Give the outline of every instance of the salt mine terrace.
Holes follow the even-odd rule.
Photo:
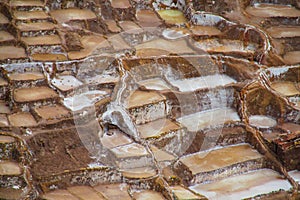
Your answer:
[[[16,20],[21,22],[24,21],[36,21],[40,20],[42,21],[46,21],[50,20],[50,17],[46,12],[42,11],[33,11],[29,12],[25,11],[14,11],[13,15]]]
[[[1,52],[0,59],[2,60],[15,59],[19,60],[17,59],[26,59],[27,57],[26,53],[24,49],[24,48],[12,46],[1,46],[0,49],[0,54]]]
[[[19,24],[15,27],[19,30],[21,36],[25,36],[30,35],[31,32],[48,31],[53,31],[54,27],[55,29],[55,24],[54,24],[51,22],[44,22],[28,23],[24,23],[24,22]]]
[[[3,44],[12,44],[16,41],[15,40],[14,36],[9,33],[6,31],[0,31],[0,43]]]
[[[272,4],[260,2],[253,1],[250,5],[246,5],[245,11],[253,17],[262,22],[262,21],[266,19],[267,23],[262,25],[274,40],[274,41],[278,42],[277,49],[282,52],[280,53],[284,60],[285,64],[295,64],[299,63],[298,57],[299,53],[299,49],[297,48],[298,42],[294,42],[298,36],[297,28],[298,28],[296,20],[299,15],[299,9],[296,2],[294,4],[290,2],[288,3],[280,3],[280,2]]]
[[[107,1],[3,0],[0,6],[0,199],[43,199],[47,200],[78,199],[177,199],[295,199],[299,198],[300,161],[299,134],[299,27],[300,5],[296,0],[282,1],[160,1],[113,0]]]
[[[247,8],[246,11],[250,14],[254,16],[261,17],[298,17],[300,14],[300,13],[299,9],[296,8],[288,5],[272,4],[255,4],[255,5]]]

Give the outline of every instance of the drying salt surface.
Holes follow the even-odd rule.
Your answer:
[[[49,17],[49,16],[46,12],[42,11],[29,11],[31,12],[25,11],[14,11],[13,14],[14,17],[19,20],[29,20],[27,21],[34,19],[48,19]]]
[[[148,151],[141,145],[136,143],[132,143],[127,145],[116,147],[110,150],[119,158],[126,158],[136,156],[145,156],[149,155]]]
[[[22,171],[19,165],[17,164],[19,163],[8,161],[0,161],[0,174],[1,176],[5,175],[12,176],[19,175],[23,172]]]
[[[152,199],[159,200],[163,200],[164,198],[160,193],[153,191],[149,190],[145,190],[143,191],[136,191],[133,195],[134,199],[139,200],[154,200]]]
[[[119,77],[115,76],[104,75],[100,74],[102,75],[97,75],[93,77],[80,77],[84,83],[91,84],[100,84],[115,83],[115,84],[119,81]]]
[[[207,127],[211,127],[224,124],[224,123],[229,121],[233,121],[235,122],[240,121],[240,118],[236,111],[230,108],[219,108],[217,109],[216,109],[205,111],[200,112],[178,118],[177,121],[183,125],[183,126],[187,127],[188,131],[195,132],[202,129]]]
[[[173,194],[178,198],[175,199],[187,199],[198,200],[203,199],[199,196],[197,196],[190,191],[184,188],[185,187],[177,186],[172,186],[171,189]]]
[[[221,200],[243,199],[252,197],[263,194],[267,194],[272,192],[276,192],[280,190],[288,191],[288,190],[292,189],[292,185],[286,180],[278,173],[272,170],[268,169],[260,169],[262,170],[253,171],[249,173],[235,176],[228,178],[223,179],[223,180],[207,184],[202,184],[191,186],[190,189],[197,193],[201,194],[207,197],[208,199],[212,200],[223,199]]]
[[[249,117],[249,121],[250,125],[258,128],[270,128],[276,126],[277,124],[276,120],[272,119],[271,117],[260,115],[253,115]]]
[[[90,10],[73,8],[69,8],[67,9],[60,9],[51,11],[50,14],[56,20],[60,23],[62,24],[63,23],[74,20],[87,20],[96,19],[96,15],[91,11]]]
[[[268,29],[267,28],[267,32],[269,32],[272,37],[277,38],[287,38],[300,37],[300,27],[296,26],[275,26],[277,27],[272,27]]]
[[[12,46],[1,46],[0,49],[0,60],[11,59],[19,59],[26,58],[26,53],[24,48]]]
[[[113,8],[128,9],[132,6],[131,5],[129,1],[127,0],[111,0],[111,4]]]
[[[264,157],[260,154],[249,145],[247,144],[241,144],[237,145],[234,145],[221,148],[222,147],[217,147],[213,149],[206,151],[199,152],[180,158],[180,162],[187,166],[194,176],[195,175],[201,173],[209,172],[231,166],[232,165],[249,161],[254,160],[261,159]]]
[[[253,6],[250,6],[246,8],[246,12],[250,14],[251,15],[259,17],[299,17],[300,13],[300,9],[299,11],[297,8],[287,5],[273,4],[256,4],[252,7]]]
[[[148,42],[145,42],[134,47],[136,48],[137,52],[145,50],[153,49],[167,52],[167,54],[180,54],[178,55],[187,54],[195,54],[196,52],[192,49],[184,38],[179,39],[175,40],[169,40],[160,38],[158,39],[152,40]]]
[[[13,81],[32,81],[44,79],[44,75],[42,73],[38,72],[28,72],[24,73],[16,73],[8,74],[9,79]]]
[[[292,171],[288,172],[288,173],[296,182],[300,183],[300,171],[296,170]]]
[[[287,64],[296,64],[300,63],[300,51],[291,51],[289,52],[288,52],[284,55],[284,59]]]
[[[73,111],[78,111],[85,108],[93,106],[94,104],[104,98],[107,93],[108,92],[96,90],[94,91],[90,91],[83,93],[70,97],[64,99],[64,105],[68,108]]]
[[[10,32],[4,31],[0,31],[0,42],[4,42],[14,40],[15,39],[14,36],[9,33]]]
[[[277,82],[272,82],[271,85],[272,89],[273,89],[278,92],[285,96],[292,96],[299,95],[300,93],[300,91],[297,89],[296,84],[296,83],[289,81],[275,81]]]
[[[194,26],[190,29],[193,34],[197,36],[208,36],[206,35],[213,36],[220,35],[223,33],[220,30],[213,26],[203,26],[197,25],[199,26]]]
[[[0,77],[0,86],[4,86],[8,85],[8,82],[4,79]]]
[[[0,24],[5,24],[9,23],[9,21],[1,12],[0,14]]]
[[[157,11],[160,16],[166,23],[171,24],[182,24],[186,22],[188,20],[185,17],[183,12],[179,10],[167,9],[169,10],[159,10]]]
[[[135,179],[140,178],[147,178],[155,176],[157,174],[155,169],[154,169],[151,167],[140,167],[142,168],[125,169],[119,170],[121,171],[123,176],[127,178]]]
[[[223,40],[213,39],[207,39],[203,40],[197,41],[195,43],[195,47],[209,52],[220,53],[238,52],[247,53],[254,53],[255,51],[258,47],[256,44],[252,43],[250,43],[247,45],[242,41],[237,40],[221,39]]]
[[[67,91],[73,89],[82,85],[82,82],[81,82],[73,76],[65,75],[67,76],[60,76],[55,78],[51,81],[53,85],[57,88],[62,91]]]
[[[214,88],[220,86],[224,86],[229,84],[236,83],[236,80],[235,80],[228,76],[223,74],[214,74],[216,75],[212,75],[199,77],[188,79],[174,80],[170,80],[170,82],[171,84],[179,89],[179,91],[183,92],[187,92],[192,91],[203,89],[209,89]]]
[[[2,135],[0,135],[0,144],[11,143],[15,142],[15,138],[10,136]]]
[[[149,90],[166,90],[170,89],[170,88],[166,82],[160,78],[154,78],[152,79],[144,80],[139,82],[138,84],[144,87]]]
[[[173,39],[179,39],[187,36],[190,34],[186,31],[185,33],[184,30],[167,29],[166,29],[162,32],[162,34],[164,37],[164,38],[172,40]]]
[[[121,131],[117,130],[114,130],[112,131],[102,135],[102,138],[101,136],[100,140],[102,144],[105,148],[109,148],[109,149],[120,146],[125,145],[132,143],[132,140],[123,133]]]

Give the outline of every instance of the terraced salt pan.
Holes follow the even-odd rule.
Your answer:
[[[13,0],[9,2],[10,6],[23,6],[21,7],[30,6],[42,6],[44,5],[42,1],[36,0],[28,0],[26,1],[22,0],[24,1],[20,0]]]
[[[39,19],[45,19],[49,18],[49,16],[46,12],[42,11],[29,11],[31,12],[25,11],[15,11],[13,14],[16,19],[20,20],[24,20]]]
[[[171,84],[179,89],[179,91],[184,92],[194,91],[202,89],[209,89],[221,86],[224,86],[229,84],[236,83],[236,80],[235,80],[228,76],[223,74],[214,74],[216,75],[212,75],[199,77],[189,79],[171,80],[170,81]]]
[[[272,119],[271,117],[260,115],[253,115],[249,117],[249,121],[250,125],[251,125],[258,128],[270,128],[276,126],[277,124],[276,120]]]
[[[50,15],[58,21],[58,22],[63,23],[74,20],[85,20],[96,19],[96,15],[91,11],[90,10],[73,8],[67,8],[69,9],[54,10],[50,12]]]
[[[115,76],[103,75],[97,75],[93,77],[85,77],[81,79],[84,83],[91,84],[107,84],[112,83],[116,84],[119,80],[119,77]]]
[[[10,136],[2,135],[0,135],[0,144],[11,143],[15,142],[15,138]]]
[[[132,143],[132,140],[123,133],[117,130],[113,130],[115,131],[112,131],[107,134],[103,134],[103,135],[100,139],[103,146],[110,149],[116,147],[129,144]]]
[[[127,178],[135,179],[142,178],[147,178],[155,176],[157,174],[156,170],[151,167],[142,167],[140,168],[126,169],[122,169],[121,171],[123,176]]]
[[[206,151],[200,152],[181,158],[180,161],[187,166],[193,175],[200,173],[208,172],[212,171],[231,166],[232,165],[245,162],[252,160],[260,159],[264,157],[260,154],[249,145],[247,144],[242,144],[240,145],[230,146],[218,149],[215,149],[210,151]],[[225,154],[227,156],[221,156]]]
[[[272,89],[273,89],[278,92],[285,96],[292,96],[299,95],[300,93],[300,92],[297,88],[295,83],[288,81],[279,81],[271,83],[271,85]]]
[[[295,123],[291,123],[287,122],[289,123],[281,123],[279,126],[279,128],[289,133],[295,133],[299,131],[300,129],[300,125]]]
[[[173,38],[174,40],[179,39],[185,37],[189,35],[189,32],[184,30],[169,29],[165,29],[162,33],[162,35],[165,37],[163,38],[170,39],[172,40]]]
[[[24,199],[24,193],[23,195],[24,191],[21,189],[5,188],[0,188],[0,199],[22,199],[22,196]],[[58,200],[60,199],[56,199],[54,200]],[[51,199],[46,199],[49,200]],[[69,200],[71,200],[70,198]]]
[[[74,89],[82,85],[82,82],[77,79],[73,76],[62,76],[54,78],[51,82],[55,87],[62,91],[66,91]]]
[[[128,108],[131,109],[129,108],[141,107],[146,105],[153,104],[160,102],[164,102],[166,99],[164,96],[159,93],[155,91],[138,91],[139,90],[132,92],[132,93],[129,98],[127,105]]]
[[[8,85],[8,82],[4,79],[0,77],[0,86],[4,86]]]
[[[185,199],[200,200],[205,198],[203,197],[197,196],[190,191],[180,186],[175,186],[171,187],[172,192],[176,198],[177,199]]]
[[[145,124],[139,125],[137,128],[138,130],[141,134],[142,138],[147,138],[158,137],[165,134],[175,131],[180,130],[181,128],[179,125],[171,121],[172,120],[162,118]]]
[[[43,199],[50,200],[66,200],[64,199],[73,200],[78,200],[78,198],[70,193],[69,191],[65,190],[55,190],[53,191],[48,193],[44,195],[43,194]]]
[[[182,24],[186,22],[187,21],[183,13],[184,12],[182,12],[178,10],[174,10],[171,9],[167,10],[161,10],[157,11],[160,16],[163,20],[165,20],[166,23],[171,24]]]
[[[224,124],[226,122],[233,121],[231,122],[236,122],[240,121],[240,118],[236,111],[230,108],[218,108],[220,109],[216,109],[205,111],[200,112],[185,116],[178,119],[176,120],[184,126],[187,127],[188,131],[194,132],[198,131],[207,127],[212,127]]]
[[[289,174],[296,182],[300,183],[300,171],[296,170],[292,171],[290,171]]]
[[[55,24],[50,22],[37,22],[35,23],[21,23],[16,27],[21,31],[40,31],[51,30],[55,29]]]
[[[132,33],[137,33],[143,30],[141,30],[141,29],[135,22],[131,21],[121,21],[120,20],[119,25],[125,32]]]
[[[113,148],[112,151],[116,156],[116,157],[121,158],[126,158],[136,156],[145,156],[149,155],[149,154],[145,148],[143,146],[136,143],[131,143],[133,144],[130,144]]]
[[[223,33],[215,27],[213,26],[193,26],[192,28],[191,26],[191,31],[194,35],[199,36],[208,36],[206,35],[213,36],[220,35]]]
[[[263,194],[267,194],[278,191],[282,190],[287,191],[292,189],[292,185],[278,173],[272,170],[268,169],[260,169],[262,170],[253,171],[249,173],[235,176],[223,179],[223,180],[207,184],[202,184],[191,186],[190,189],[197,193],[201,194],[207,197],[208,199],[212,200],[223,199],[221,200],[243,199],[252,197]]]
[[[107,20],[104,20],[104,22],[107,26],[109,31],[115,33],[121,32],[121,29],[114,20],[110,20],[111,19]]]
[[[1,12],[0,14],[0,24],[5,24],[9,23],[9,21]]]
[[[93,200],[103,200],[104,198],[103,196],[92,188],[88,186],[74,186],[66,189],[73,195],[77,197],[79,198],[77,199],[88,199],[86,198]]]
[[[106,48],[110,46],[110,45],[106,39],[102,36],[96,35],[85,35],[87,36],[83,36],[80,41],[82,44],[84,48],[79,51],[72,51],[68,52],[68,56],[70,60],[82,59],[88,57],[94,51],[98,48]]]
[[[246,8],[246,12],[247,12],[251,15],[259,17],[299,17],[300,15],[300,10],[299,10],[294,7],[285,5],[267,4],[256,4],[252,7],[250,7]]]
[[[208,52],[219,53],[228,53],[232,52],[249,53],[254,53],[257,48],[257,45],[253,44],[244,45],[246,44],[242,41],[238,40],[231,40],[225,39],[221,40],[213,39],[208,39],[206,40],[201,40],[197,42],[195,42],[195,46],[198,48]]]
[[[111,4],[113,8],[129,9],[131,6],[130,2],[127,0],[111,0]]]
[[[60,45],[61,43],[60,37],[57,35],[43,35],[45,36],[28,37],[21,37],[21,39],[25,44],[29,46],[42,45]]]
[[[14,40],[15,39],[14,36],[9,33],[10,32],[4,31],[0,31],[0,42],[4,42]]]
[[[22,172],[22,170],[18,164],[19,163],[7,161],[1,161],[0,164],[0,175],[20,175]]]
[[[25,49],[20,47],[10,46],[1,46],[0,49],[0,60],[11,59],[23,59],[27,57],[26,54]]]
[[[68,108],[73,111],[78,111],[83,109],[89,107],[93,106],[94,104],[104,98],[107,93],[108,92],[102,91],[90,91],[83,93],[70,97],[64,99],[64,105]]]
[[[146,88],[144,89],[153,90],[166,90],[170,89],[170,86],[163,80],[159,78],[154,78],[152,79],[144,80],[139,82],[138,84],[144,87]]]
[[[29,72],[25,73],[18,73],[8,74],[9,79],[12,81],[32,81],[44,79],[44,75],[42,73],[38,72]]]
[[[128,193],[128,185],[124,184],[126,183],[118,184],[119,183],[115,184],[99,185],[94,187],[94,190],[101,193],[105,198],[106,199],[118,199],[127,200],[131,200],[131,199]]]
[[[9,125],[9,123],[5,114],[0,114],[0,127],[8,127]]]
[[[18,112],[20,113],[15,113],[11,115],[8,116],[9,121],[12,126],[19,127],[29,127],[36,126],[37,124],[36,120],[34,118],[30,113],[26,112]]]
[[[296,97],[298,96],[294,97],[290,97],[288,98],[290,102],[294,104],[295,106],[300,108],[300,97]]]
[[[277,38],[287,38],[300,37],[300,27],[296,26],[279,26],[277,27],[272,27],[266,30],[270,33],[270,34],[272,37]]]
[[[161,25],[162,23],[161,19],[159,19],[157,15],[154,11],[150,10],[137,10],[136,15],[136,17],[138,21],[139,25],[141,25],[143,27],[155,27]]]
[[[59,54],[45,53],[37,53],[32,55],[31,56],[32,60],[37,61],[46,62],[50,61],[49,62],[53,61],[57,62],[55,61],[67,61],[67,57],[63,54]]]
[[[0,113],[3,114],[10,114],[11,112],[11,110],[9,106],[6,102],[2,101],[0,101]],[[1,85],[1,78],[0,80],[0,87]]]
[[[144,190],[146,191],[138,191],[133,194],[134,199],[139,200],[154,200],[152,199],[158,200],[162,200],[164,199],[162,195],[159,193],[154,191],[148,190]]]
[[[65,107],[58,105],[52,105],[50,106],[43,106],[34,108],[34,112],[41,118],[44,120],[50,121],[53,120],[57,119],[68,118],[70,114],[69,109],[68,111]]]
[[[163,39],[159,38],[161,39],[156,39],[151,41],[140,44],[136,46],[135,47],[137,51],[137,53],[143,51],[148,51],[152,49],[163,51],[164,51],[168,54],[180,54],[178,55],[185,54],[195,54],[195,52],[188,44],[184,39],[179,39],[170,41],[170,40]]]
[[[284,56],[284,59],[287,64],[295,64],[300,63],[300,51],[289,51],[291,52],[287,52]]]
[[[43,86],[41,87],[23,88],[15,89],[14,92],[14,100],[19,103],[31,102],[45,100],[58,97],[58,95],[55,91],[48,87]]]
[[[174,156],[167,152],[163,150],[156,148],[158,147],[152,146],[150,147],[157,162],[170,161],[172,161],[176,159],[175,156]]]

